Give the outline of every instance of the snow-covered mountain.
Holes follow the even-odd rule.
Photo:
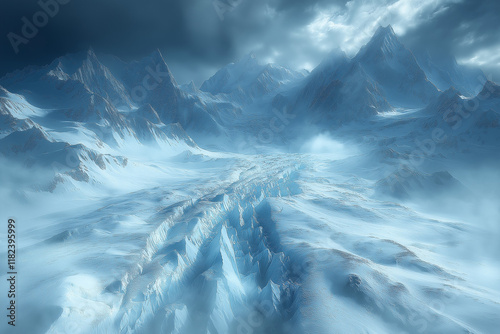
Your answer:
[[[450,145],[456,149],[463,150],[471,150],[471,147],[478,146],[482,149],[498,147],[500,140],[500,86],[488,80],[484,85],[482,90],[476,96],[468,98],[462,95],[458,90],[451,88],[441,94],[436,98],[422,111],[430,116],[425,121],[424,128],[439,128],[443,130],[449,138],[447,145]],[[498,156],[498,151],[494,153]]]
[[[202,84],[200,90],[216,95],[221,95],[228,99],[237,101],[243,104],[248,104],[256,99],[266,95],[275,94],[286,85],[304,78],[304,74],[275,64],[271,64],[261,65],[254,54],[250,53],[235,63],[230,64],[222,68],[210,78]]]
[[[114,57],[103,56],[103,63],[92,50],[59,58],[47,66],[36,68],[28,68],[8,75],[0,80],[11,92],[18,92],[39,108],[58,109],[64,115],[75,121],[86,115],[106,114],[105,121],[101,119],[106,126],[111,125],[121,138],[125,135],[123,131],[134,132],[129,130],[124,130],[123,119],[126,115],[117,111],[131,111],[148,104],[152,106],[165,124],[179,123],[189,131],[191,126],[195,135],[202,132],[220,135],[221,131],[215,118],[219,117],[219,108],[209,101],[205,102],[181,91],[171,73],[160,52],[156,51],[139,61],[125,63]],[[227,110],[227,104],[222,104],[222,112]]]
[[[30,161],[41,163],[47,166],[54,164],[64,166],[64,170],[89,169],[88,163],[101,161],[101,156],[134,142],[146,145],[157,145],[196,147],[194,142],[177,121],[181,120],[198,131],[205,130],[210,133],[218,126],[211,115],[202,108],[178,113],[179,104],[194,105],[193,98],[185,95],[179,89],[160,53],[156,52],[142,61],[126,64],[116,59],[111,70],[103,64],[92,50],[59,58],[47,66],[29,68],[9,74],[0,80],[8,89],[1,87],[1,121],[2,151],[4,155],[20,161],[25,165],[34,165]],[[58,171],[45,174],[52,178],[58,178]],[[70,156],[78,162],[68,164],[66,156]],[[77,180],[86,181],[92,178],[87,176]],[[105,164],[100,162],[99,168],[105,168]],[[152,104],[157,106],[161,112],[156,111]],[[210,110],[215,115],[218,110]],[[119,161],[118,166],[125,166]]]
[[[340,50],[335,50],[310,74],[302,88],[294,88],[281,94],[275,102],[282,100],[287,101],[281,103],[303,115],[315,124],[325,124],[330,126],[354,120],[365,120],[379,113],[389,111],[395,108],[410,108],[423,107],[438,94],[438,90],[427,78],[425,73],[420,67],[412,53],[399,40],[391,26],[379,28],[369,42],[363,46],[355,57],[350,59]]]
[[[404,46],[399,40],[391,26],[384,27],[379,27],[368,44],[361,48],[357,55],[354,57],[353,61],[359,63],[372,79],[378,83],[389,102],[395,106],[402,107],[409,107],[422,106],[428,103],[432,97],[437,96],[437,88],[429,81],[424,72],[420,67],[411,51]]]
[[[25,100],[22,96],[12,94],[0,86],[0,138],[18,130],[26,130],[34,126],[34,124],[26,115],[27,112],[30,116],[36,113]]]
[[[127,165],[127,158],[118,156],[114,156],[107,154],[102,154],[95,150],[90,149],[82,144],[72,145],[68,143],[53,140],[44,130],[37,126],[34,126],[28,129],[13,132],[4,138],[0,139],[0,153],[6,158],[13,163],[18,163],[23,166],[43,174],[47,172],[48,176],[47,180],[41,177],[38,183],[30,185],[33,190],[54,191],[59,183],[67,185],[70,177],[73,181],[89,183],[94,183],[99,182],[97,176],[102,171],[108,168],[123,167]]]
[[[179,104],[182,98],[180,90],[177,83],[174,78],[160,51],[157,50],[150,55],[138,61],[127,63],[121,62],[119,59],[113,58],[113,62],[110,67],[117,78],[119,78],[128,92],[134,104],[138,106],[148,103],[158,112],[161,119],[166,122],[173,122],[179,109]]]
[[[88,51],[72,54],[56,59],[51,64],[40,67],[31,67],[8,74],[0,80],[4,86],[13,92],[20,93],[30,101],[34,101],[41,107],[58,107],[72,105],[72,99],[93,93],[101,96],[106,99],[116,101],[120,104],[130,105],[130,100],[125,88],[97,58],[93,50],[89,49]]]
[[[306,86],[301,90],[296,101],[292,102],[302,109],[305,103],[306,108],[312,111],[311,115],[313,122],[318,123],[334,124],[345,121],[366,119],[380,112],[390,110],[391,106],[381,91],[379,85],[368,76],[361,64],[348,62],[346,67],[341,66],[339,72],[335,71],[336,64],[332,67],[326,67],[326,73],[332,73],[333,75],[324,75],[324,68],[320,65],[320,71],[313,71]]]

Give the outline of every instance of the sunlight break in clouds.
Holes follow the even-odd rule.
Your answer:
[[[400,36],[404,35],[407,31],[445,12],[450,4],[460,2],[456,0],[443,0],[439,1],[431,0],[368,1],[364,0],[353,0],[348,2],[343,9],[336,7],[327,12],[320,12],[314,21],[305,28],[307,32],[316,47],[323,51],[331,48],[331,41],[335,41],[348,55],[354,55],[362,45],[366,43],[378,27],[391,24],[396,33]]]
[[[459,60],[459,62],[465,64],[473,66],[478,66],[482,67],[486,66],[500,63],[500,43],[496,47],[486,48],[478,50],[469,58],[464,58]]]

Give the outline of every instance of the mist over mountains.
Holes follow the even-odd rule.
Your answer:
[[[223,68],[198,88],[193,85],[178,86],[159,50],[139,61],[125,63],[116,58],[104,55],[99,57],[91,50],[62,57],[43,67],[32,67],[9,74],[0,80],[2,87],[2,115],[6,126],[2,127],[3,138],[16,131],[34,127],[42,129],[47,126],[56,134],[61,135],[71,122],[73,131],[83,132],[106,145],[119,147],[121,142],[130,139],[141,143],[164,142],[174,138],[190,143],[192,137],[201,147],[213,137],[219,138],[220,148],[234,150],[233,130],[253,134],[260,129],[249,126],[241,131],[238,125],[248,118],[265,119],[276,109],[286,109],[294,113],[294,123],[303,121],[311,125],[323,124],[319,132],[352,121],[368,121],[377,115],[403,108],[422,108],[432,104],[444,92],[453,87],[462,97],[474,97],[481,91],[486,80],[483,72],[458,65],[454,59],[441,66],[436,65],[428,55],[420,55],[418,59],[399,41],[392,27],[379,28],[369,43],[351,60],[340,50],[334,52],[310,74],[295,71],[273,64],[261,65],[253,54]],[[173,124],[177,124],[177,135],[168,132]],[[299,132],[309,131],[301,124]]]

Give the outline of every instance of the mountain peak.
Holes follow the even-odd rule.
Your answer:
[[[9,93],[1,84],[0,87],[0,97],[8,97]]]
[[[27,143],[35,144],[37,142],[41,141],[50,142],[48,135],[42,128],[37,125],[24,130],[15,131],[4,139],[9,140],[17,144],[26,146]]]
[[[160,50],[157,48],[156,50],[152,52],[151,57],[155,62],[162,63],[166,63],[162,54]]]
[[[483,87],[482,91],[480,92],[478,96],[484,98],[492,97],[496,98],[500,98],[500,86],[493,82],[494,81],[487,80]]]
[[[234,64],[241,64],[247,66],[251,65],[254,66],[259,65],[259,62],[256,56],[253,52],[250,52],[250,53],[244,56],[238,61]]]
[[[443,96],[447,96],[449,98],[462,95],[460,91],[454,87],[453,86],[449,88],[440,94]]]
[[[190,81],[185,87],[189,92],[193,92],[193,93],[197,91],[197,88],[194,82],[192,81]]]
[[[384,48],[393,49],[401,45],[391,25],[389,25],[385,27],[380,26],[376,31],[367,46],[377,48]]]
[[[434,85],[428,81],[424,72],[417,62],[412,52],[401,43],[390,25],[383,27],[379,27],[369,42],[369,43],[362,47],[353,60],[360,63],[367,74],[378,83],[393,106],[422,106],[428,103],[430,99],[436,96],[438,91]]]
[[[152,53],[136,63],[137,68],[136,71],[145,72],[144,76],[145,75],[152,75],[151,71],[155,72],[155,76],[161,76],[160,81],[165,85],[167,81],[172,86],[177,86],[177,83],[174,78],[172,73],[163,56],[162,52],[158,49],[152,52]]]
[[[254,52],[251,52],[249,53],[242,58],[242,60],[250,60],[255,59],[257,58]]]
[[[315,75],[319,75],[322,76],[326,74],[332,75],[340,69],[347,68],[347,64],[348,64],[350,60],[347,56],[344,51],[339,48],[335,48],[328,53],[328,54],[316,68],[311,72]]]
[[[328,54],[324,61],[325,62],[333,62],[348,61],[349,59],[345,52],[341,49],[337,47],[337,48],[332,49]]]
[[[359,59],[364,57],[368,55],[373,57],[381,52],[384,57],[395,53],[399,50],[406,49],[403,45],[398,39],[391,25],[389,25],[385,27],[380,26],[376,31],[368,43],[364,46],[361,49],[356,57]]]
[[[173,80],[173,76],[171,73],[167,63],[164,58],[162,52],[158,49],[156,49],[156,50],[152,52],[148,58],[158,67],[159,66],[166,70],[172,78]]]
[[[71,75],[78,71],[86,63],[98,66],[100,63],[93,49],[89,48],[88,50],[74,53],[67,54],[55,60],[53,64],[55,64],[57,68],[65,72],[66,74]]]
[[[374,35],[374,37],[377,36],[388,36],[392,37],[392,36],[396,37],[396,35],[391,25],[387,25],[386,27],[380,26],[377,29]]]
[[[87,54],[87,58],[97,58],[96,53],[95,55],[94,49],[90,46],[87,51],[86,54]]]

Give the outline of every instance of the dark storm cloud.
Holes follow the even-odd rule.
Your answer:
[[[21,18],[25,17],[33,23],[33,15],[42,10],[37,0],[25,0],[21,1],[2,1],[0,5],[2,16],[0,23],[0,47],[1,53],[0,74],[30,64],[44,64],[65,53],[75,52],[93,45],[96,50],[131,59],[145,55],[157,48],[163,49],[167,54],[172,53],[173,57],[185,54],[194,59],[203,59],[208,62],[231,55],[234,51],[223,23],[218,17],[210,1],[192,1],[146,0],[142,1],[122,0],[69,0],[67,4],[61,5],[58,12],[46,25],[39,28],[39,32],[25,44],[15,43],[19,50],[18,54],[7,36],[11,32],[23,38],[22,29],[24,24]],[[54,2],[49,0],[41,0],[45,3]]]
[[[11,32],[21,35],[22,16],[32,21],[33,15],[41,10],[37,0],[2,1],[0,5],[0,74],[32,64],[44,64],[65,53],[78,51],[91,45],[98,51],[114,54],[125,59],[139,58],[160,47],[179,82],[185,82],[191,78],[199,83],[218,68],[252,51],[265,61],[272,61],[299,68],[315,66],[332,48],[339,46],[352,54],[369,38],[378,25],[392,24],[405,41],[417,49],[428,47],[441,53],[455,52],[459,59],[486,67],[495,68],[488,59],[495,59],[494,47],[498,47],[498,30],[494,25],[498,19],[499,5],[496,0],[468,1],[446,0],[379,0],[375,1],[357,0],[348,1],[322,0],[216,0],[220,13],[215,9],[214,0],[66,0],[68,4],[60,5],[59,12],[25,45],[20,43],[17,55],[6,35]],[[41,0],[48,2],[57,0]]]
[[[446,12],[407,32],[404,37],[406,44],[413,49],[426,49],[437,55],[454,55],[460,61],[473,66],[480,66],[487,75],[492,75],[496,81],[500,81],[500,31],[498,27],[500,16],[500,1],[490,0],[470,0],[461,2],[449,7]]]

